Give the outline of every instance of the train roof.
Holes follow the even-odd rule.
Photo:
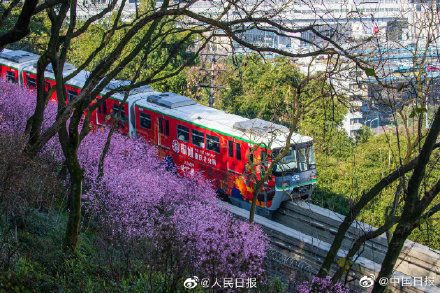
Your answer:
[[[63,77],[65,77],[72,73],[76,68],[73,64],[67,63],[65,63],[63,69]],[[44,76],[52,80],[56,80],[55,79],[54,71],[51,64],[49,64],[46,68]],[[27,66],[23,69],[25,72],[29,72],[35,74],[37,73],[37,63]],[[71,85],[71,82],[72,78],[67,84]]]
[[[126,86],[130,85],[130,81],[117,80],[113,80],[101,91],[102,95],[112,90],[122,86]],[[130,96],[139,94],[144,93],[150,93],[154,92],[153,88],[152,87],[147,85],[144,85],[130,90]],[[120,92],[113,94],[111,97],[118,100],[122,100],[124,97],[124,92]]]
[[[148,96],[135,102],[135,105],[170,116],[194,125],[243,140],[252,143],[270,145],[272,149],[277,148],[284,147],[289,130],[287,127],[260,119],[249,119],[213,108],[202,105],[189,98],[173,93],[163,93],[159,94],[155,93]],[[292,136],[291,143],[296,144],[313,141],[311,137],[301,135],[294,132]]]
[[[81,70],[72,78],[67,81],[66,84],[67,85],[73,86],[81,89],[84,87],[85,83],[90,75],[90,73],[89,71]],[[66,73],[64,72],[63,71],[63,76],[69,75],[68,74],[64,75]],[[74,71],[72,70],[69,74]],[[75,71],[75,66],[74,69]]]
[[[19,66],[27,63],[32,62],[36,63],[38,61],[39,55],[21,50],[13,50],[5,49],[0,52],[0,63],[1,63],[7,66],[15,68],[19,67]]]

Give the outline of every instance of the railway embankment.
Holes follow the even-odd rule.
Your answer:
[[[345,216],[306,202],[285,202],[271,220],[261,216],[255,216],[255,222],[261,225],[269,237],[271,245],[268,255],[269,273],[282,279],[285,284],[293,279],[304,278],[309,278],[316,274],[330,247],[339,225],[343,220]],[[394,292],[440,292],[440,252],[411,241],[406,241],[392,277],[388,280],[390,289]],[[387,242],[385,234],[364,244],[356,258],[356,263],[345,277],[349,287],[359,292],[367,292],[372,288],[360,286],[360,278],[371,278],[371,274],[377,275],[387,249]],[[362,234],[376,228],[361,222],[354,222],[347,233],[337,257],[344,257],[354,240]],[[250,212],[226,203],[227,209],[240,218],[247,218]]]

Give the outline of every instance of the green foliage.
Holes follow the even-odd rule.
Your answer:
[[[156,90],[164,92],[168,91],[180,93],[186,89],[186,80],[184,72],[180,70],[185,64],[189,60],[194,57],[194,53],[190,52],[189,47],[195,39],[192,37],[185,39],[187,32],[181,32],[175,27],[174,22],[164,19],[152,33],[150,37],[141,51],[120,73],[117,78],[123,80],[130,80],[134,78],[140,65],[142,65],[138,79],[140,81],[151,76],[154,72],[158,71],[159,73],[153,77],[156,79],[164,79],[151,84]],[[101,40],[108,32],[108,27],[103,23],[92,25],[84,34],[72,40],[69,61],[77,66],[81,65],[100,44]],[[91,70],[95,67],[114,50],[129,28],[127,27],[116,31],[114,35],[106,41],[105,49],[101,51],[97,55],[86,69]],[[137,32],[132,41],[127,44],[118,59],[123,60],[138,44],[146,42],[142,39],[152,27],[146,26]],[[170,60],[167,59],[176,49],[179,53]]]
[[[349,156],[341,157],[330,155],[324,158],[318,153],[317,158],[318,183],[312,198],[313,202],[343,214],[348,213],[349,203],[358,200],[362,194],[370,189],[380,180],[400,165],[400,157],[406,154],[406,147],[405,140],[400,139],[398,144],[396,135],[389,134],[369,138],[353,146]],[[377,227],[384,224],[385,216],[392,205],[397,187],[397,182],[384,190],[361,212],[359,220]],[[440,229],[439,220],[435,217],[427,221],[423,221],[418,229],[411,234],[410,239],[435,249],[440,249]],[[435,163],[436,158],[430,167],[426,182],[427,186],[432,186],[434,180],[440,176],[439,168]],[[399,215],[402,209],[402,202],[399,203],[396,215]],[[440,203],[438,197],[431,206]],[[437,158],[440,154],[434,153]]]
[[[372,68],[365,68],[365,72],[367,76],[374,76],[375,74],[375,70]]]
[[[366,143],[373,135],[373,134],[369,127],[365,126],[363,126],[360,130],[355,133],[355,141],[358,143]]]
[[[228,64],[227,69],[220,79],[221,84],[231,89],[223,91],[220,99],[221,103],[220,107],[226,111],[251,118],[259,117],[266,120],[279,121],[287,121],[292,105],[291,93],[297,87],[301,79],[301,75],[298,69],[286,58],[277,58],[272,61],[265,61],[257,55],[250,55],[240,59],[234,64]]]
[[[337,100],[331,96],[327,82],[317,79],[310,79],[303,87],[300,106],[304,106],[308,101],[314,101],[305,111],[298,124],[297,132],[313,137],[316,150],[317,170],[317,185],[311,199],[313,203],[345,215],[349,212],[350,205],[359,199],[363,192],[367,191],[386,175],[400,165],[400,160],[407,152],[406,139],[397,140],[397,135],[391,134],[374,137],[369,128],[363,128],[354,139],[349,138],[340,126],[347,109]],[[219,79],[220,84],[231,89],[219,92],[220,106],[224,110],[250,118],[258,117],[264,119],[286,124],[291,110],[291,98],[294,90],[304,78],[295,66],[286,58],[279,58],[269,61],[263,61],[257,54],[226,60],[226,71]],[[381,226],[384,222],[385,216],[393,203],[397,182],[385,190],[362,211],[359,219],[373,226]],[[409,238],[436,249],[440,249],[440,226],[437,218],[429,221],[423,221],[418,229]],[[432,185],[435,178],[440,177],[436,165],[433,165],[426,182]],[[415,116],[424,113],[426,108],[418,108],[413,111]],[[374,75],[374,70],[365,69],[367,74]],[[396,213],[401,211],[401,203]]]
[[[79,239],[78,248],[73,256],[63,251],[61,245],[67,218],[64,214],[54,210],[47,212],[40,212],[36,210],[32,210],[25,219],[26,223],[23,227],[18,229],[17,240],[14,240],[14,229],[8,224],[0,223],[0,231],[2,252],[0,254],[0,292],[52,292],[56,291],[71,292],[167,292],[167,283],[164,277],[144,266],[132,266],[131,270],[117,272],[115,268],[126,268],[125,260],[122,256],[123,252],[122,248],[111,251],[104,251],[100,245],[103,240],[98,238],[91,232],[81,234]],[[136,255],[130,255],[130,262],[136,262]],[[10,250],[5,247],[10,244]]]
[[[30,24],[30,33],[22,39],[14,43],[7,46],[9,49],[30,51],[36,53],[41,53],[42,50],[46,48],[49,38],[48,36],[50,31],[50,23],[46,13],[42,12],[34,16]],[[12,28],[15,24],[21,11],[22,6],[24,2],[20,2],[12,11],[10,17],[6,18],[0,29],[0,34]],[[0,5],[0,14],[3,15],[4,9],[10,4],[8,3],[5,5]]]

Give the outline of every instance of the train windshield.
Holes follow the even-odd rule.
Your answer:
[[[312,145],[306,145],[306,146],[294,148],[291,148],[287,155],[282,158],[278,164],[274,167],[274,173],[297,172],[307,171],[315,168],[316,163],[315,158],[315,153]],[[281,150],[274,150],[274,158],[278,155]]]

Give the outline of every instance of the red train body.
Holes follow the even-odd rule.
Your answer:
[[[121,111],[118,127],[121,133],[141,138],[158,147],[160,156],[172,158],[180,174],[199,172],[212,181],[213,187],[223,194],[228,195],[234,203],[248,209],[252,201],[254,182],[247,167],[250,160],[257,165],[253,170],[259,179],[261,168],[265,168],[264,164],[258,164],[263,158],[281,150],[285,146],[288,129],[283,126],[258,119],[249,119],[201,105],[189,98],[172,93],[156,93],[149,85],[140,88],[132,90]],[[306,197],[310,196],[316,182],[316,175],[312,141],[310,137],[294,134],[291,141],[291,149],[284,161],[277,165],[270,179],[259,192],[257,204],[261,212],[277,210],[282,201],[295,197]],[[7,50],[0,53],[0,69],[3,77],[7,77],[5,72],[14,72],[15,79],[30,88],[36,86],[36,58],[28,60],[23,64],[17,59],[16,65],[3,61],[9,55],[13,55],[14,51]],[[104,125],[110,123],[121,106],[123,95],[118,93],[105,100],[92,114],[91,123],[95,125]],[[77,76],[66,82],[66,103],[75,99],[79,94],[89,74],[85,71],[81,71]],[[45,74],[46,90],[50,90],[55,84],[53,72],[49,67]],[[128,82],[124,81],[112,81],[101,94],[103,95],[111,89]],[[62,74],[65,77],[76,69],[67,63]],[[50,99],[57,100],[55,92]],[[102,98],[100,94],[93,103]],[[11,79],[12,73],[8,73]]]

